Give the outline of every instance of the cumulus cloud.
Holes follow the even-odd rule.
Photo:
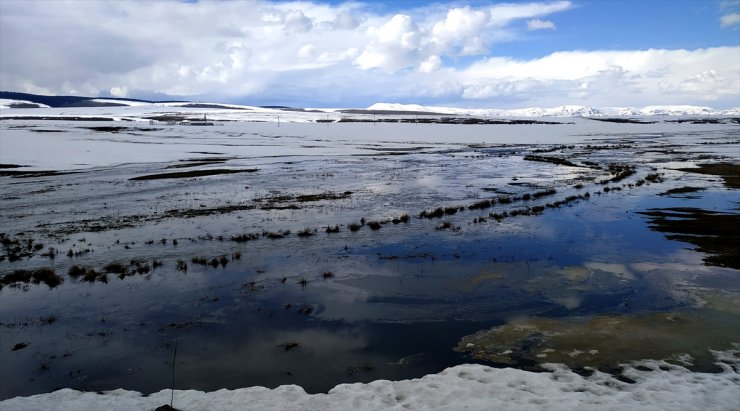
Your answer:
[[[396,14],[379,27],[370,27],[367,32],[370,42],[361,55],[355,59],[355,64],[360,68],[365,70],[375,68],[379,68],[391,72],[395,71],[413,64],[418,60],[421,43],[421,34],[418,27],[409,15],[401,14]]]
[[[360,18],[347,11],[343,11],[337,14],[333,22],[333,27],[336,29],[350,30],[355,28],[360,25]]]
[[[287,32],[294,33],[301,33],[309,31],[313,26],[312,21],[300,10],[292,10],[285,14],[284,19],[284,27]]]
[[[725,15],[721,16],[720,20],[720,24],[722,28],[734,27],[735,26],[740,26],[740,13],[732,13]]]
[[[555,24],[551,21],[538,19],[527,20],[527,29],[530,31],[540,30],[547,29],[554,29],[556,28]]]
[[[718,100],[731,101],[740,95],[740,80],[737,75],[740,70],[740,62],[737,58],[740,47],[720,47],[706,49],[688,50],[590,51],[557,52],[541,58],[528,60],[518,60],[507,58],[490,58],[474,64],[460,73],[464,89],[463,97],[471,99],[483,99],[527,93],[552,96],[551,92],[580,98],[597,105],[630,105],[626,100],[644,101],[649,104],[649,99],[661,98],[662,104],[672,101],[697,100]]]
[[[3,1],[0,16],[0,84],[2,89],[51,94],[109,95],[142,98],[149,96],[187,97],[266,104],[361,105],[381,101],[434,101],[447,104],[506,105],[554,105],[570,103],[601,105],[638,105],[714,101],[727,106],[740,106],[738,46],[691,50],[562,51],[530,59],[520,59],[494,54],[502,41],[518,41],[527,36],[526,29],[554,29],[555,14],[574,8],[570,1],[492,4],[471,6],[447,6],[443,4],[385,13],[373,4],[253,1],[249,2],[143,2],[132,0],[109,2],[57,0],[52,2]]]
[[[118,97],[123,98],[128,96],[128,90],[126,86],[123,86],[119,87],[112,87],[110,90],[110,95],[113,97]]]
[[[419,71],[423,73],[429,73],[433,72],[437,70],[441,67],[441,61],[440,57],[436,55],[432,55],[420,63],[419,67]]]
[[[454,8],[448,11],[444,19],[433,25],[431,41],[436,44],[440,51],[456,50],[463,55],[472,55],[481,53],[485,51],[485,42],[482,37],[484,34],[483,30],[490,21],[490,16],[487,10],[475,10],[468,7],[463,8]]]

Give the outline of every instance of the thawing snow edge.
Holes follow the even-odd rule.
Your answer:
[[[738,371],[740,348],[732,350],[714,353],[723,372],[717,373],[700,373],[664,361],[644,360],[625,367],[622,376],[635,381],[628,383],[598,371],[587,377],[577,374],[563,364],[544,364],[550,372],[539,373],[509,368],[502,369],[476,364],[459,365],[418,379],[395,381],[379,380],[368,383],[340,384],[325,394],[308,394],[298,385],[285,385],[272,389],[256,387],[208,392],[189,390],[174,390],[174,407],[181,410],[217,409],[230,410],[379,410],[423,409],[430,410],[485,410],[496,409],[519,410],[544,409],[555,410],[592,409],[621,410],[625,409],[646,410],[670,409],[675,410],[740,410],[740,375]],[[97,410],[101,409],[118,410],[140,409],[152,410],[161,405],[170,403],[171,391],[167,389],[145,396],[138,392],[121,389],[100,393],[62,389],[55,392],[0,401],[0,409],[26,410],[51,409]]]

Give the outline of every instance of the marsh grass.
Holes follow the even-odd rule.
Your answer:
[[[401,216],[393,218],[391,221],[393,224],[408,223],[410,220],[410,216],[407,214],[406,214],[401,215]]]
[[[262,233],[262,236],[267,238],[270,239],[282,239],[291,234],[289,230],[282,230],[284,231],[272,232],[268,232],[266,231]]]
[[[208,265],[208,260],[206,259],[207,258],[194,256],[194,257],[191,258],[191,262],[194,264],[198,264],[199,265],[204,266]]]
[[[452,228],[452,224],[448,221],[445,221],[436,227],[437,230],[444,230]]]
[[[297,236],[300,237],[310,237],[314,235],[315,233],[315,231],[308,228],[305,228],[297,233]]]
[[[126,266],[119,262],[111,262],[104,267],[104,270],[108,273],[116,274],[125,276],[126,274],[127,276],[128,271]],[[132,262],[136,263],[138,261],[132,260]]]
[[[295,342],[286,342],[288,343],[284,343],[279,346],[281,348],[286,352],[299,348],[300,344]]]
[[[45,267],[31,271],[27,270],[16,270],[0,278],[0,289],[4,286],[12,286],[21,283],[27,283],[37,284],[44,283],[50,288],[54,288],[63,282],[63,278],[55,273],[53,269]]]
[[[308,284],[308,280],[304,277],[301,277],[298,282],[299,286],[300,284],[302,288],[306,288]]]
[[[659,183],[664,181],[664,180],[660,174],[656,173],[649,173],[645,178],[645,180],[651,183]]]
[[[185,261],[178,259],[176,263],[176,270],[179,271],[183,272],[187,272],[188,266],[187,268],[187,264]]]
[[[377,230],[381,229],[382,226],[380,222],[376,221],[372,221],[367,223],[368,227],[372,230]]]
[[[436,218],[440,218],[444,216],[445,214],[445,209],[440,207],[430,211],[425,210],[421,212],[420,211],[419,218],[425,218],[429,219]]]
[[[333,227],[330,226],[326,227],[325,232],[328,234],[334,233],[338,233],[340,230],[339,226],[337,225],[336,225]]]
[[[243,233],[245,234],[241,234],[234,236],[230,237],[230,240],[236,242],[246,242],[256,240],[260,238],[260,234],[256,233]]]

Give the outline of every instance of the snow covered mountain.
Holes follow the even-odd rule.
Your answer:
[[[125,98],[68,96],[47,96],[24,93],[0,91],[0,109],[55,108],[110,108],[121,107],[151,109],[167,107],[172,108],[251,111],[260,113],[271,112],[277,115],[281,112],[302,113],[306,115],[312,112],[319,114],[362,114],[362,112],[375,112],[372,114],[413,114],[428,113],[432,115],[441,115],[508,118],[527,117],[623,117],[646,116],[740,116],[740,107],[724,110],[717,110],[707,107],[687,105],[656,105],[639,108],[633,107],[602,107],[598,108],[579,105],[566,105],[548,108],[538,107],[511,109],[473,108],[462,108],[438,106],[425,106],[416,104],[376,103],[364,109],[326,108],[295,108],[279,106],[256,106],[203,101],[153,101]]]
[[[612,107],[598,108],[576,105],[568,105],[549,108],[543,108],[537,107],[505,110],[499,109],[467,109],[433,106],[423,106],[415,104],[377,103],[368,107],[367,110],[378,111],[395,111],[400,112],[404,111],[438,113],[454,115],[463,115],[493,117],[591,117],[654,116],[692,116],[715,115],[740,115],[740,107],[727,110],[717,110],[707,107],[683,105],[646,106],[642,108],[624,107]]]

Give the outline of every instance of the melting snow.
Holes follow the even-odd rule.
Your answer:
[[[340,384],[325,394],[307,394],[300,386],[288,385],[273,389],[254,387],[232,390],[225,389],[208,393],[192,390],[175,390],[173,406],[182,410],[284,410],[289,409],[312,410],[489,410],[496,409],[519,410],[543,409],[554,410],[590,409],[613,410],[735,410],[740,409],[740,375],[738,371],[740,349],[714,353],[723,372],[717,373],[692,372],[685,368],[662,361],[647,360],[625,367],[622,375],[635,383],[624,382],[598,371],[587,377],[577,374],[562,364],[544,364],[550,372],[537,373],[509,368],[500,369],[474,364],[459,365],[419,379],[398,381],[380,380],[365,384]],[[145,396],[138,392],[119,389],[99,394],[63,389],[55,392],[27,397],[18,397],[0,402],[0,408],[18,410],[58,409],[91,410],[109,410],[152,409],[170,402],[171,391],[167,389]]]

